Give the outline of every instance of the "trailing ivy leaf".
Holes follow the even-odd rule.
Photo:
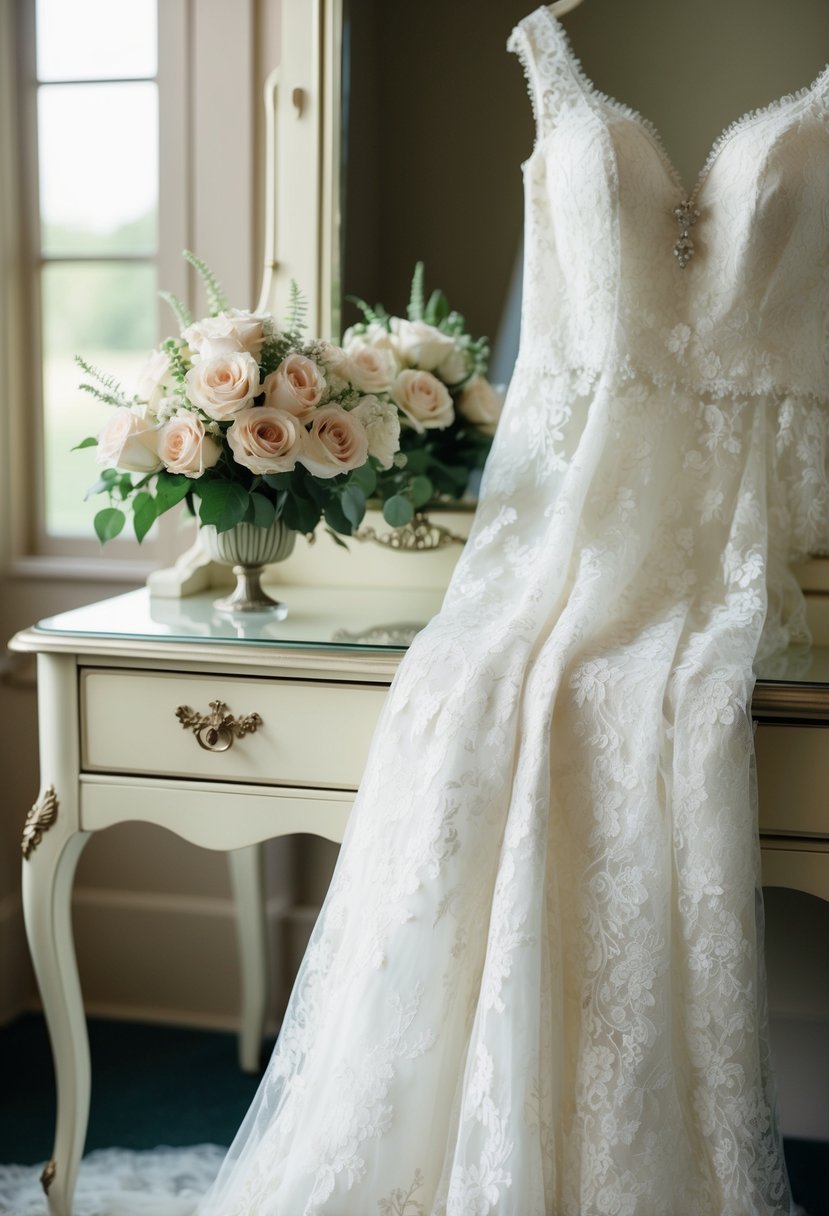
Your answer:
[[[122,511],[116,508],[105,508],[95,515],[93,523],[96,534],[102,544],[118,536],[126,523],[126,516]]]
[[[70,449],[72,451],[80,450],[94,446],[97,446],[99,440],[95,437],[87,437]]]
[[[377,473],[368,461],[367,463],[355,470],[351,475],[350,484],[358,486],[367,498],[373,494],[377,485]]]
[[[358,527],[362,521],[366,511],[366,499],[365,495],[360,487],[352,484],[347,486],[342,493],[340,501],[342,512],[354,528]]]
[[[432,481],[426,476],[421,475],[414,477],[409,487],[409,492],[413,503],[416,508],[422,506],[432,498],[434,491],[434,487]]]
[[[247,490],[237,484],[221,481],[210,481],[200,486],[198,490],[200,498],[199,516],[203,524],[213,524],[219,533],[229,530],[244,519],[248,504],[249,495]]]
[[[338,546],[348,551],[348,547],[344,540],[334,531],[330,528],[327,527],[325,530],[328,535],[334,542]]]
[[[158,512],[156,502],[148,492],[141,492],[136,495],[132,503],[133,517],[133,522],[136,538],[140,544],[157,518]]]
[[[414,509],[410,500],[402,495],[395,495],[386,502],[383,507],[384,518],[389,525],[396,528],[404,526],[410,522],[414,514]]]
[[[156,497],[157,511],[159,515],[170,509],[184,499],[192,488],[193,480],[181,475],[162,471],[157,475],[156,490]]]
[[[295,531],[306,534],[313,532],[320,520],[322,512],[319,506],[303,498],[287,497],[282,514],[282,518],[287,526]]]
[[[246,516],[246,521],[251,523],[258,527],[267,528],[273,523],[276,512],[274,503],[263,495],[252,491],[249,495],[249,506]]]
[[[101,476],[97,481],[92,484],[87,490],[84,496],[84,501],[88,501],[91,497],[103,492],[110,491],[110,483]]]
[[[335,531],[343,535],[350,536],[353,534],[353,528],[351,523],[346,515],[340,502],[336,499],[332,499],[326,506],[323,513],[327,524]]]

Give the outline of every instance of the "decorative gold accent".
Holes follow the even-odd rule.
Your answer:
[[[41,1174],[40,1179],[44,1193],[48,1195],[50,1187],[55,1178],[57,1166],[55,1159],[51,1159],[45,1166]]]
[[[240,738],[249,733],[254,733],[262,724],[262,719],[258,713],[249,714],[237,720],[229,711],[227,706],[223,701],[216,700],[209,703],[211,713],[207,716],[199,714],[188,706],[177,707],[176,716],[184,729],[192,729],[199,745],[205,750],[220,752],[227,750],[232,746],[235,738]]]
[[[35,803],[28,812],[24,825],[21,846],[23,858],[28,860],[34,850],[40,843],[44,834],[56,822],[59,806],[55,788],[50,785],[44,793],[40,801]]]
[[[695,245],[689,231],[695,224],[700,215],[699,211],[694,205],[690,198],[684,200],[674,208],[674,215],[680,230],[679,238],[672,249],[681,269],[684,269],[695,253]]]
[[[466,544],[466,538],[453,533],[449,529],[434,523],[425,515],[416,513],[412,521],[404,526],[380,534],[372,527],[364,527],[355,533],[355,538],[362,541],[370,541],[393,550],[412,552],[424,552],[440,550],[454,544]]]

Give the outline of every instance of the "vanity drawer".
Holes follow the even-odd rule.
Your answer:
[[[357,789],[371,739],[387,690],[384,686],[303,681],[233,678],[163,672],[135,672],[107,669],[88,669],[81,671],[81,767],[88,772],[112,772],[226,781],[256,782],[320,788]],[[253,732],[234,738],[225,751],[210,748],[209,728],[201,732],[202,746],[192,728],[181,725],[176,711],[186,706],[199,716],[210,717],[209,702],[222,701],[237,720],[256,713],[262,721]]]
[[[755,740],[757,763],[760,832],[778,836],[829,837],[829,729],[820,727],[760,725]]]

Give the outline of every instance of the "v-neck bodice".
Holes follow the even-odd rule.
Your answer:
[[[508,44],[524,62],[537,122],[537,141],[525,166],[527,246],[537,254],[526,270],[521,359],[564,367],[640,373],[718,395],[798,392],[829,399],[829,65],[811,85],[737,119],[716,139],[695,184],[686,190],[656,126],[636,111],[599,91],[584,73],[564,30],[545,5],[518,24]],[[672,254],[680,231],[675,210],[687,198],[698,212],[692,233],[694,255],[683,269]]]

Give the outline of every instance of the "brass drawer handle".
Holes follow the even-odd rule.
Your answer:
[[[209,703],[211,713],[207,716],[199,714],[188,706],[180,706],[176,711],[176,716],[184,729],[192,729],[198,743],[205,750],[219,752],[228,750],[232,745],[235,738],[240,738],[249,733],[254,733],[262,724],[262,719],[258,713],[249,714],[237,720],[229,711],[227,706],[223,701],[216,700]]]

